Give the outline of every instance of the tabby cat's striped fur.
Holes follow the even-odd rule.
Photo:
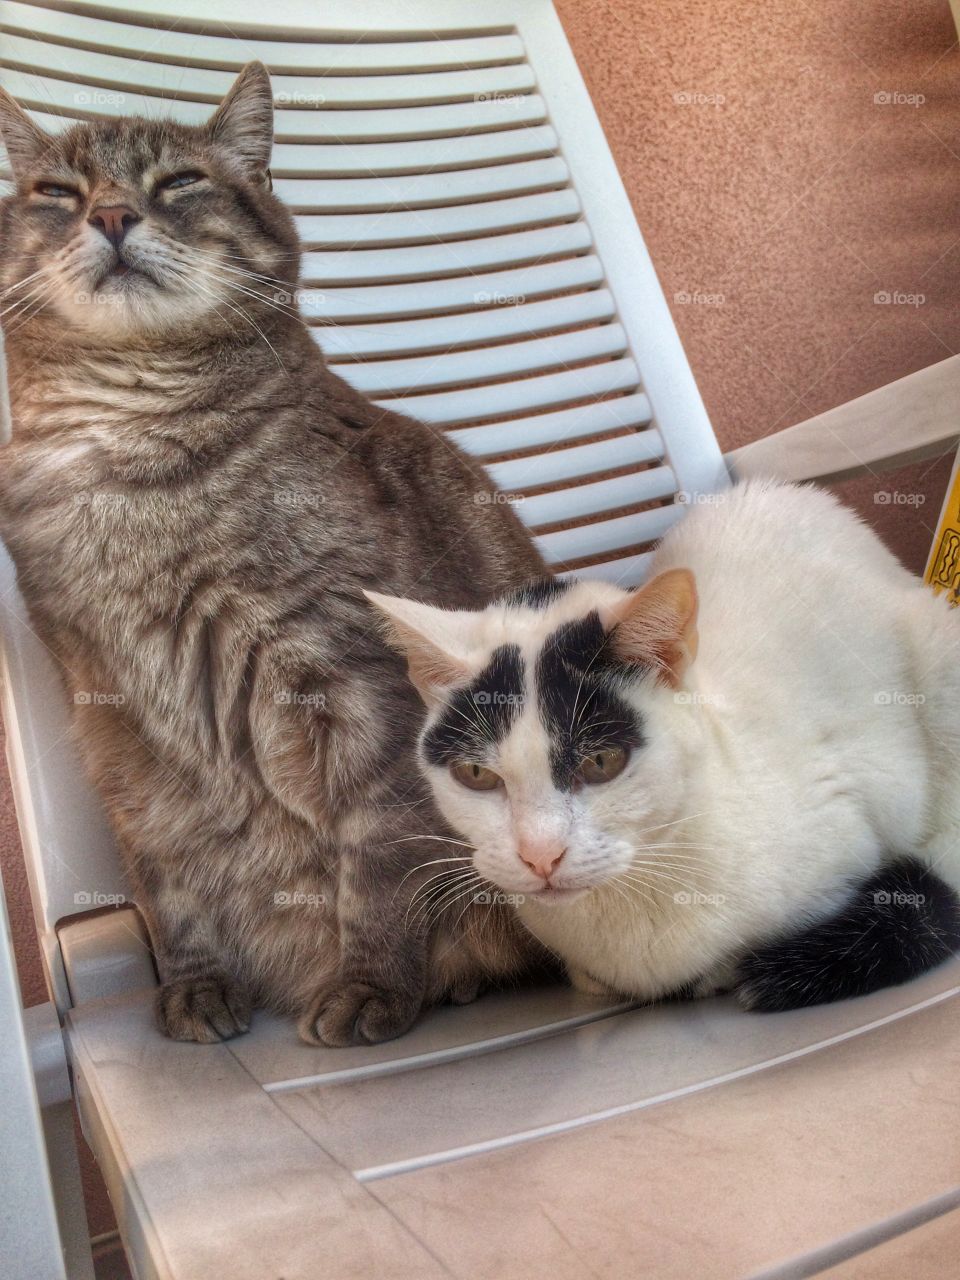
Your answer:
[[[300,253],[293,219],[269,188],[272,100],[266,69],[251,63],[205,128],[138,119],[80,124],[52,139],[3,94],[0,123],[18,187],[0,206],[0,268],[15,434],[0,467],[0,522],[36,632],[57,658],[75,706],[77,740],[111,819],[151,932],[162,982],[158,1004],[161,1026],[176,1038],[211,1040],[246,1029],[252,1004],[296,1013],[304,1038],[336,1045],[397,1035],[427,1001],[471,998],[482,981],[519,974],[529,963],[532,945],[500,907],[483,904],[431,913],[428,878],[467,851],[451,843],[413,764],[417,698],[373,624],[364,586],[469,606],[543,569],[510,507],[492,500],[488,479],[433,428],[376,407],[329,371],[292,301]]]

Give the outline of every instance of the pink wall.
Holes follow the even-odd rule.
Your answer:
[[[960,346],[960,229],[960,104],[957,41],[946,0],[584,0],[555,0],[600,115],[668,297],[702,294],[715,300],[673,304],[675,319],[722,445],[727,449],[813,415],[956,353]],[[922,567],[949,472],[949,459],[845,486],[844,490],[913,569]],[[0,855],[26,1004],[45,999],[8,783],[0,775]],[[86,1162],[92,1232],[110,1226],[109,1206],[90,1161]],[[920,506],[879,505],[875,495],[894,488],[922,499]],[[920,305],[878,305],[873,298],[882,291],[924,296]],[[905,95],[917,103],[875,100],[878,94]]]

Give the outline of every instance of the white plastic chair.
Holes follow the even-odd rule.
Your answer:
[[[109,831],[67,736],[67,708],[49,656],[31,631],[5,554],[0,568],[4,713],[17,806],[51,999],[61,1016],[82,1124],[109,1186],[126,1250],[139,1280],[252,1280],[355,1276],[805,1275],[960,1202],[960,1164],[945,1135],[908,1180],[877,1176],[884,1126],[869,1123],[896,1085],[909,1099],[911,1057],[896,1053],[908,1032],[925,1051],[925,1071],[944,1074],[960,1040],[952,1025],[960,966],[948,965],[910,986],[829,1008],[751,1019],[721,1000],[634,1013],[561,988],[485,998],[470,1007],[435,1010],[402,1040],[366,1049],[307,1049],[288,1023],[260,1013],[249,1036],[206,1048],[164,1041],[152,1026],[153,965],[135,909],[88,914],[129,894]],[[335,369],[378,401],[449,427],[452,440],[484,458],[557,571],[640,580],[653,542],[683,515],[685,497],[722,488],[734,471],[833,477],[934,452],[957,435],[958,357],[722,459],[604,136],[549,0],[277,0],[264,12],[222,0],[0,2],[1,80],[49,129],[90,114],[169,114],[192,123],[206,118],[245,61],[261,57],[271,69],[278,107],[274,189],[294,208],[305,248],[302,309]],[[72,1258],[55,1271],[58,1241],[41,1268],[10,1252],[3,1274],[31,1280],[88,1275],[76,1226],[76,1173],[38,1140],[41,1106],[27,1048],[41,1040],[63,1078],[59,1033],[48,1005],[42,1038],[20,1017],[9,950],[0,953],[4,1050],[13,1054],[35,1180],[16,1203],[45,1195]],[[778,1204],[796,1171],[779,1146],[784,1131],[815,1164],[850,1103],[862,1127],[786,1224]],[[739,1183],[750,1195],[745,1209],[715,1190]],[[0,1208],[0,1224],[16,1235],[24,1220]],[[753,1132],[749,1119],[767,1110],[770,1132]],[[57,1225],[50,1209],[37,1228],[50,1241]]]

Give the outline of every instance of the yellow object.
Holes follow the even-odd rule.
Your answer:
[[[925,574],[925,580],[930,583],[938,594],[943,590],[948,591],[952,605],[960,604],[960,453],[958,453]]]

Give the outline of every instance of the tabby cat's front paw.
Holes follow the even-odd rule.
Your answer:
[[[170,981],[162,984],[156,997],[156,1016],[161,1031],[174,1040],[214,1043],[242,1034],[248,1030],[250,1023],[250,1004],[238,987],[226,978],[214,976]]]
[[[420,1012],[421,1000],[405,992],[385,991],[360,980],[338,984],[330,984],[320,991],[297,1024],[301,1039],[310,1044],[321,1044],[331,1047],[346,1047],[357,1044],[372,1044],[396,1038],[408,1030]]]

